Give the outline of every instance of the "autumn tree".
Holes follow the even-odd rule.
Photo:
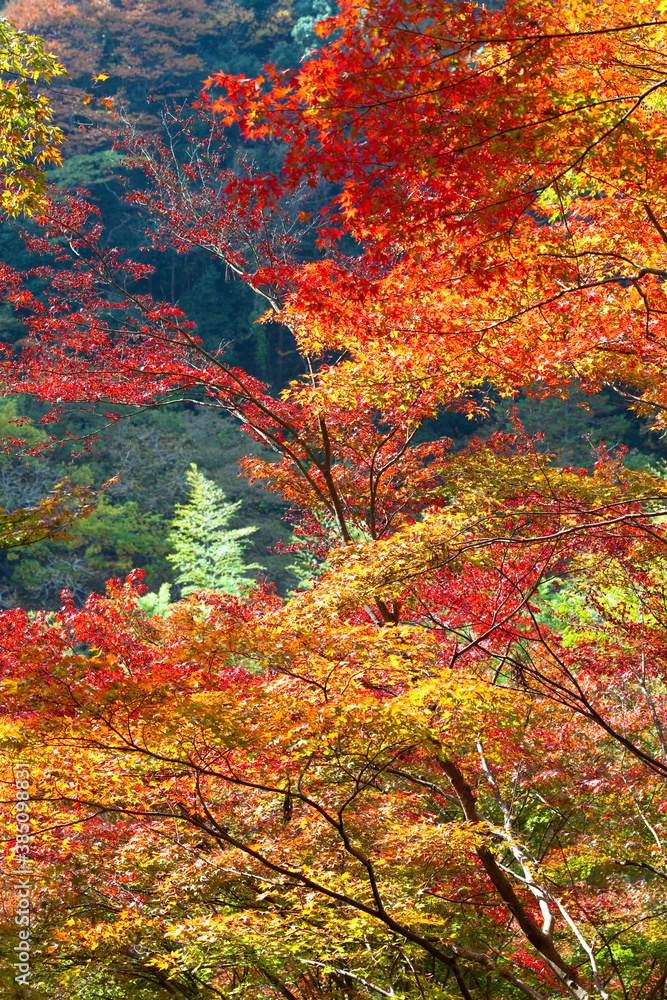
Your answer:
[[[37,88],[47,86],[53,77],[64,72],[63,68],[53,55],[46,52],[41,39],[17,30],[10,22],[3,18],[0,22],[0,73],[2,80],[0,91],[0,173],[2,179],[2,210],[11,214],[34,211],[37,207],[45,185],[44,166],[63,162],[59,148],[63,137],[61,131],[54,125],[52,108],[47,96]]]
[[[39,86],[48,86],[53,77],[63,73],[63,68],[52,55],[46,52],[40,39],[19,31],[5,19],[0,19],[0,30],[0,176],[2,180],[1,209],[10,215],[29,214],[40,208],[46,185],[44,166],[63,161],[59,150],[63,135],[53,122],[52,108],[46,95],[40,92]],[[69,484],[60,482],[44,498],[13,510],[0,509],[0,549],[19,548],[43,539],[63,536],[76,518],[91,513],[94,496],[89,489],[73,488]],[[17,425],[14,429],[14,445],[19,443],[21,433]]]
[[[372,551],[356,545],[352,567],[345,559],[324,583],[284,604],[260,590],[246,603],[208,594],[176,607],[167,620],[139,615],[135,582],[62,612],[56,626],[7,613],[12,629],[4,641],[8,711],[22,720],[14,734],[36,770],[35,821],[51,825],[36,850],[52,864],[36,939],[44,954],[41,977],[66,974],[74,997],[93,985],[100,964],[116,980],[199,997],[235,989],[243,995],[388,995],[546,997],[561,983],[570,995],[622,996],[629,985],[658,986],[665,970],[661,924],[664,763],[660,718],[664,591],[660,536],[631,498],[655,487],[650,477],[601,466],[595,479],[550,471],[544,461],[497,445],[493,451],[475,448],[464,461],[490,485],[490,456],[507,487],[502,502],[493,491],[487,531],[480,529],[481,484],[473,495],[448,483],[457,508],[430,520],[427,538],[414,526]],[[359,604],[377,587],[385,597],[392,586],[406,601],[398,624],[380,629]],[[570,595],[550,610],[534,589],[546,566],[570,564]],[[621,475],[628,505],[582,521],[581,503],[587,511]],[[107,845],[95,870],[87,862],[93,842]],[[593,612],[586,621],[576,609],[577,587]],[[95,649],[94,657],[77,655],[73,642]],[[540,470],[546,490],[542,497],[533,482]],[[532,481],[532,513],[522,489]]]
[[[329,226],[349,232],[367,248],[367,268],[332,261],[304,270],[302,295],[294,298],[294,325],[301,306],[310,320],[300,326],[303,349],[316,351],[345,344],[372,366],[390,349],[423,380],[432,366],[443,399],[460,396],[459,386],[483,380],[501,392],[538,385],[545,391],[576,379],[592,390],[611,382],[642,412],[663,413],[660,339],[665,240],[663,220],[664,13],[661,6],[635,10],[629,21],[623,5],[560,4],[543,12],[521,3],[484,16],[475,5],[421,4],[348,5],[320,29],[333,38],[320,55],[291,75],[268,73],[264,87],[218,73],[222,95],[212,97],[211,107],[244,126],[247,135],[286,142],[285,185],[317,184],[322,176],[343,186],[330,208]],[[339,281],[347,282],[349,310],[326,308]]]

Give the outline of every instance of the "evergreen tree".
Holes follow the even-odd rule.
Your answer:
[[[258,530],[253,526],[233,529],[228,528],[228,523],[242,503],[228,503],[222,490],[199,471],[193,462],[187,475],[190,491],[188,503],[176,505],[176,513],[168,539],[171,551],[167,558],[177,571],[176,582],[181,585],[181,591],[184,595],[197,590],[215,590],[236,594],[249,590],[250,582],[244,575],[249,570],[263,568],[257,564],[245,564],[243,558],[243,551],[248,542],[240,541]]]

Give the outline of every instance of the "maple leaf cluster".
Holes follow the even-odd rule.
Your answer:
[[[55,124],[52,107],[45,95],[38,90],[40,86],[48,86],[51,80],[64,72],[64,68],[52,54],[47,53],[41,39],[17,30],[13,25],[3,18],[0,22],[0,181],[1,185],[0,200],[2,211],[11,215],[34,212],[39,205],[45,186],[44,167],[62,162],[60,147],[64,137],[61,131]]]

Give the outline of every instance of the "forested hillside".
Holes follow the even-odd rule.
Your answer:
[[[304,52],[318,42],[311,25],[330,10],[318,0],[293,3],[253,4],[200,0],[193,2],[54,3],[51,1],[6,3],[2,14],[17,25],[41,35],[67,68],[70,79],[58,78],[51,94],[57,121],[66,135],[63,165],[47,174],[51,182],[67,189],[87,188],[107,225],[107,238],[135,253],[147,241],[139,212],[124,203],[118,155],[105,131],[116,123],[112,112],[96,98],[112,98],[113,107],[147,128],[160,128],[163,110],[198,97],[202,80],[216,69],[254,76],[265,61],[296,66]],[[290,527],[282,522],[285,505],[239,479],[236,463],[244,447],[228,426],[193,408],[170,415],[137,416],[103,432],[93,454],[72,460],[72,442],[26,464],[9,457],[2,459],[0,504],[10,509],[25,504],[66,476],[82,484],[98,486],[116,477],[93,519],[82,523],[75,537],[0,556],[0,600],[3,606],[58,607],[61,589],[71,588],[79,599],[135,566],[145,569],[151,588],[173,579],[166,555],[166,535],[175,504],[185,499],[187,471],[192,460],[219,484],[232,501],[243,500],[237,522],[257,526],[253,555],[283,591],[297,585],[298,579],[285,568],[291,559],[273,555],[268,549],[290,538]],[[251,290],[240,281],[229,281],[225,266],[203,251],[179,258],[175,252],[155,252],[142,256],[156,268],[147,285],[151,294],[180,304],[209,348],[226,344],[228,359],[281,388],[301,370],[292,336],[280,325],[256,325],[261,310]],[[27,256],[9,225],[0,230],[0,258],[28,263]],[[0,320],[4,339],[19,340],[22,330],[5,303]],[[19,412],[39,416],[20,402],[10,402],[1,415],[6,433]],[[92,433],[109,421],[77,417],[77,432]],[[250,143],[248,153],[266,157],[266,151]],[[93,87],[92,77],[101,74],[109,78]],[[97,94],[94,102],[83,103],[88,92]]]

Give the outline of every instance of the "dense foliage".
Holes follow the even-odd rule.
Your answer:
[[[39,88],[48,85],[51,80],[64,72],[63,66],[50,54],[46,52],[42,40],[18,30],[6,20],[0,19],[0,173],[1,183],[0,200],[3,211],[14,215],[21,211],[32,212],[38,205],[45,183],[44,167],[62,162],[60,146],[64,136],[55,123],[51,104]]]
[[[78,1],[67,5],[13,3],[10,16],[23,25],[36,27],[67,63],[73,81],[60,81],[52,96],[58,118],[67,135],[67,160],[49,175],[54,182],[69,189],[88,188],[108,228],[101,240],[123,247],[155,268],[141,286],[156,298],[179,304],[210,350],[225,342],[227,360],[280,389],[304,369],[288,327],[254,322],[261,313],[251,289],[204,249],[181,257],[169,250],[139,251],[146,241],[141,220],[123,200],[122,175],[130,188],[141,183],[136,173],[121,168],[119,152],[101,146],[107,139],[101,130],[114,120],[105,100],[146,122],[157,123],[161,104],[146,104],[145,95],[151,91],[172,102],[198,91],[202,77],[217,69],[254,76],[263,60],[285,67],[296,66],[304,52],[322,44],[312,29],[315,19],[332,11],[300,1],[277,35],[271,9],[215,3],[188,6],[186,12],[166,5],[141,5],[141,24],[134,23],[140,8],[119,4],[79,5]],[[69,446],[3,473],[1,503],[8,506],[34,494],[37,482],[46,490],[65,477],[97,488],[120,473],[119,482],[107,489],[102,539],[86,537],[87,525],[75,537],[7,559],[0,554],[0,594],[4,606],[58,607],[60,590],[66,585],[81,599],[112,575],[124,575],[132,565],[144,569],[151,589],[175,580],[164,555],[168,528],[176,503],[184,499],[188,464],[194,460],[233,499],[245,499],[238,523],[258,525],[251,558],[262,565],[284,594],[296,581],[286,567],[290,560],[266,548],[290,537],[280,520],[285,510],[279,502],[237,481],[234,460],[241,447],[224,434],[227,459],[221,464],[211,443],[209,421],[192,419],[192,411],[167,425],[136,417],[97,446],[94,455],[71,459]],[[650,421],[631,418],[612,392],[588,398],[585,409],[576,405],[584,397],[516,400],[526,429],[548,432],[543,449],[557,452],[561,463],[592,468],[591,444],[628,445],[633,465],[660,467],[663,444],[647,430]],[[511,430],[502,407],[471,421],[450,411],[423,425],[421,437],[452,436],[458,448],[467,446],[472,432],[486,437],[495,430]],[[245,155],[275,170],[279,163],[275,144],[248,140],[243,154],[236,151],[236,133],[231,132],[229,158]],[[15,233],[6,226],[0,233],[0,256],[27,268],[32,265]],[[2,338],[21,343],[24,330],[7,305],[0,307],[0,329]],[[79,434],[94,434],[105,421],[83,413],[68,425]],[[149,453],[154,487],[148,491],[137,476]],[[320,181],[309,208],[321,206],[334,189]],[[134,503],[133,530],[119,533],[125,518],[122,508],[127,501]],[[313,258],[317,254],[312,233],[304,239],[301,252]],[[20,402],[18,411],[38,419],[44,412]],[[75,126],[92,118],[96,127],[82,130]],[[132,26],[132,57],[128,62],[129,22]],[[230,18],[242,31],[238,37],[230,27]]]
[[[5,389],[39,407],[15,449],[40,457],[73,427],[83,450],[96,446],[86,425],[71,423],[76,406],[122,430],[129,414],[166,408],[246,432],[242,470],[290,507],[295,539],[286,547],[306,587],[284,598],[262,581],[242,597],[206,587],[168,605],[164,589],[148,600],[136,571],[80,603],[67,591],[57,614],[8,609],[0,617],[6,829],[20,803],[12,782],[19,761],[30,770],[33,989],[60,1000],[118,997],[484,1000],[653,1000],[667,990],[666,488],[659,461],[596,444],[591,463],[560,463],[519,419],[546,420],[563,403],[603,425],[614,398],[623,402],[614,435],[636,415],[661,433],[667,415],[666,280],[665,5],[510,1],[500,10],[422,0],[348,0],[318,31],[325,42],[295,69],[268,67],[257,80],[218,71],[207,80],[197,115],[170,113],[168,139],[119,120],[113,147],[132,181],[127,202],[144,215],[151,251],[189,262],[205,254],[263,305],[266,320],[293,336],[302,370],[279,388],[199,333],[180,300],[152,286],[151,256],[133,256],[105,237],[98,207],[81,195],[54,194],[22,237],[25,256],[1,264],[2,293],[22,332],[0,357]],[[24,872],[22,843],[7,839],[3,952],[14,949],[12,875]],[[441,431],[470,416],[484,432],[461,448]],[[237,131],[262,151],[255,160],[235,149]],[[24,995],[7,960],[6,987]]]

